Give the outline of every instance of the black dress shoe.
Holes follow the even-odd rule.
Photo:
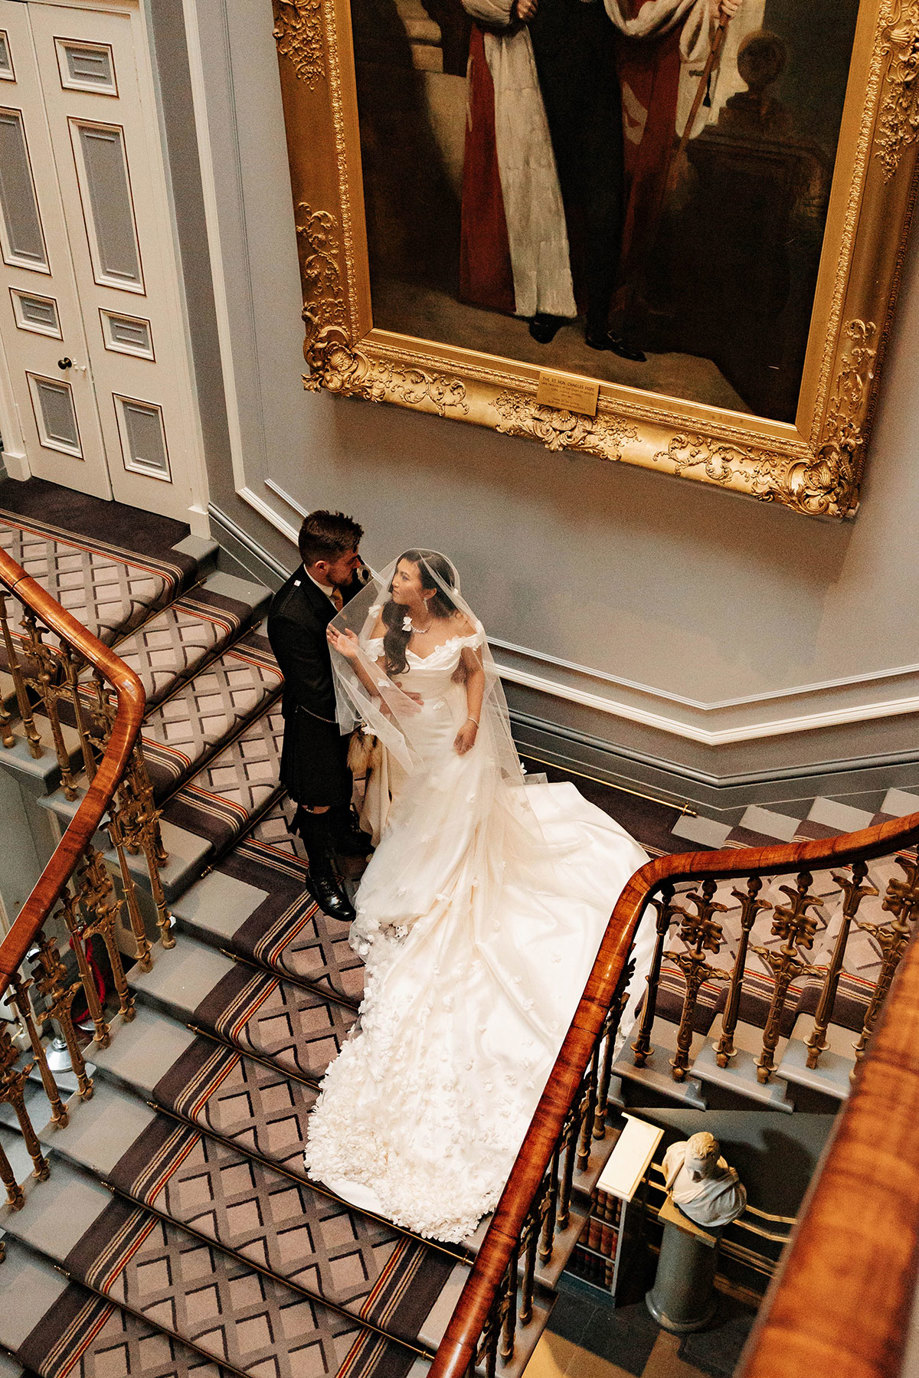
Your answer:
[[[314,873],[310,870],[305,879],[305,889],[326,915],[346,923],[351,923],[357,918],[352,904],[340,888],[334,876],[327,872]]]
[[[565,318],[543,313],[536,313],[532,318],[529,325],[529,332],[532,338],[539,343],[544,344],[550,343],[565,322]]]
[[[588,329],[585,333],[585,343],[594,350],[611,352],[624,359],[635,362],[646,362],[646,356],[643,351],[629,344],[620,336],[611,331],[599,331]]]

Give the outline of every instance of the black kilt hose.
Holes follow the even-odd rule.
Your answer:
[[[335,697],[326,629],[337,612],[331,601],[301,567],[291,575],[271,601],[266,632],[285,679],[282,707],[285,723],[280,773],[281,783],[296,804],[311,806],[350,804],[352,792],[352,777],[347,765],[348,736],[342,734],[335,720]]]

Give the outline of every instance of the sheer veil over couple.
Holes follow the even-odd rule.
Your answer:
[[[275,599],[268,628],[291,690],[290,625],[293,598],[309,582],[321,593],[335,710],[320,717],[340,738],[362,723],[382,745],[362,820],[380,840],[358,887],[350,942],[367,964],[360,1024],[327,1072],[311,1120],[305,1159],[309,1175],[346,1199],[431,1238],[459,1242],[496,1205],[588,976],[615,901],[627,879],[648,857],[626,831],[567,784],[527,783],[512,740],[506,702],[481,623],[461,595],[459,574],[445,555],[408,549],[336,611],[335,560],[356,551],[361,529],[338,514],[314,513],[303,523],[334,534],[324,559],[311,559],[318,545],[300,537],[304,564]],[[309,852],[313,892],[326,912],[351,917],[347,896],[321,891],[330,852],[354,834],[343,813],[340,781],[322,807],[320,784],[295,794],[298,824]],[[642,925],[633,951],[636,967],[621,1028],[630,1028],[651,956],[654,926]],[[340,762],[344,759],[329,735],[323,759]],[[288,725],[297,710],[284,698]]]

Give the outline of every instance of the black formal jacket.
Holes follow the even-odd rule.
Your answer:
[[[286,723],[280,771],[281,783],[295,802],[308,805],[349,803],[353,784],[346,763],[348,738],[342,735],[335,719],[335,697],[326,628],[337,612],[332,602],[311,580],[300,565],[271,600],[267,625],[268,638],[285,679],[282,707]],[[351,590],[342,591],[347,599]]]

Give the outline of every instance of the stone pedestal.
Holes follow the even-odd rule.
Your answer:
[[[662,1243],[654,1285],[646,1295],[646,1304],[652,1316],[663,1329],[680,1334],[705,1329],[711,1322],[717,1310],[717,1296],[714,1289],[714,1282],[719,1236],[696,1225],[675,1206],[668,1195],[658,1217],[664,1226]]]

